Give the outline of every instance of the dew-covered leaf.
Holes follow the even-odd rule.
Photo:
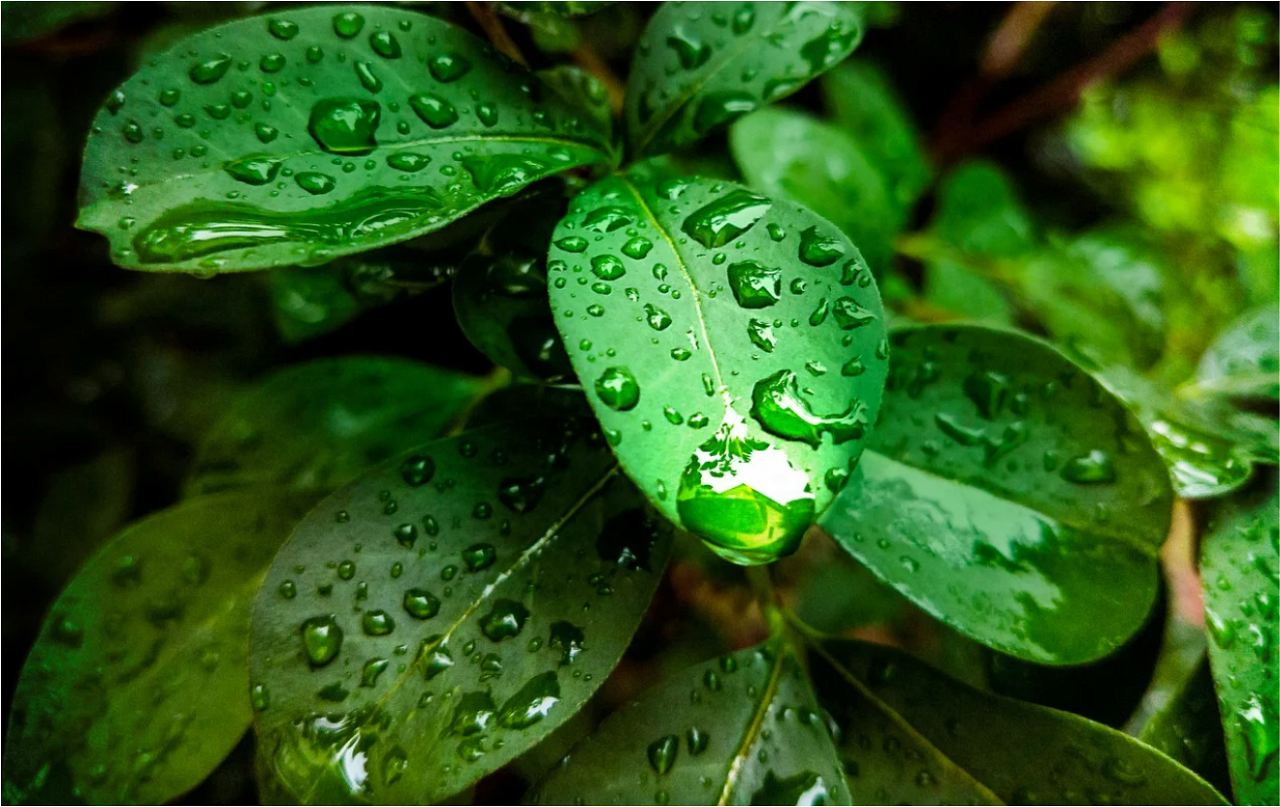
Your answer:
[[[518,756],[572,716],[604,680],[629,642],[665,568],[671,528],[645,507],[644,499],[622,473],[601,439],[573,421],[536,419],[490,426],[423,446],[362,477],[322,502],[300,526],[278,556],[255,606],[251,676],[271,705],[257,714],[259,748],[272,777],[303,803],[436,803]]]
[[[522,19],[529,14],[549,14],[569,18],[592,15],[614,3],[610,1],[575,0],[532,0],[521,2],[506,0],[494,3],[494,6],[518,19]]]
[[[863,34],[862,13],[853,3],[803,1],[790,3],[748,2],[724,3],[692,2],[665,2],[653,16],[636,49],[628,85],[624,114],[629,147],[635,156],[659,154],[700,139],[750,111],[789,96],[812,79],[836,65],[858,45]]]
[[[402,451],[404,447],[436,438],[484,388],[483,379],[403,359],[358,356],[318,360],[280,370],[239,396],[202,441],[187,488],[189,495],[233,488],[275,484],[304,489],[328,490],[345,483],[365,469]]]
[[[660,176],[642,169],[596,183],[576,198],[555,232],[548,267],[553,315],[587,396],[625,470],[668,518],[702,537],[720,554],[739,563],[765,563],[794,550],[804,531],[842,486],[876,417],[888,364],[883,312],[874,279],[858,251],[833,224],[784,199],[771,199],[728,182]]]
[[[1237,398],[1258,398],[1275,400],[1280,397],[1280,312],[1275,305],[1269,305],[1243,314],[1216,337],[1203,356],[1197,371],[1198,386],[1200,390]]]
[[[55,602],[19,679],[4,752],[4,798],[7,803],[165,803],[194,787],[218,765],[242,737],[251,720],[247,653],[251,602],[276,551],[315,497],[264,488],[247,493],[228,493],[191,500],[133,524],[116,536],[83,567]]]
[[[494,362],[521,377],[556,383],[574,377],[562,340],[553,321],[548,298],[546,265],[548,249],[554,228],[567,207],[563,189],[556,186],[512,206],[508,215],[494,223],[463,263],[453,287],[453,304],[458,323],[468,340]]]
[[[1229,792],[1228,769],[1222,727],[1214,689],[1214,684],[1207,657],[1201,656],[1200,663],[1173,695],[1143,726],[1139,739],[1196,773],[1223,792]]]
[[[895,238],[902,225],[901,207],[888,196],[883,176],[857,141],[836,127],[797,110],[770,107],[752,114],[732,124],[729,140],[734,158],[748,185],[767,195],[787,197],[805,206],[837,225],[857,246],[873,270],[880,273],[893,256]]]
[[[861,642],[829,642],[821,656],[812,658],[813,681],[821,700],[840,729],[840,752],[853,803],[860,804],[1226,804],[1219,793],[1189,770],[1125,734],[1071,714],[983,692],[944,675],[897,649]]]
[[[829,728],[823,719],[803,665],[788,645],[774,640],[680,672],[627,707],[609,717],[594,734],[581,743],[537,785],[529,801],[536,804],[647,804],[708,805],[851,804]]]
[[[1275,474],[1269,474],[1264,484],[1246,497],[1227,501],[1214,513],[1201,548],[1201,574],[1204,585],[1205,613],[1210,638],[1209,651],[1226,739],[1230,774],[1236,799],[1239,804],[1270,805],[1280,799],[1280,705],[1277,701],[1277,605],[1280,601],[1280,532]]]
[[[1082,663],[1109,654],[1141,627],[1156,597],[1159,583],[1157,555],[1170,523],[1173,496],[1168,475],[1137,420],[1098,382],[1046,343],[1016,333],[974,326],[931,326],[896,330],[890,335],[893,355],[881,419],[848,486],[820,522],[844,548],[923,609],[979,641],[1010,654],[1048,665]]]
[[[581,111],[591,120],[596,130],[600,132],[607,138],[612,138],[613,128],[613,113],[607,88],[597,77],[574,65],[558,65],[558,66],[536,72],[537,77],[572,106]]]
[[[440,228],[484,203],[508,195],[543,176],[610,159],[608,137],[528,73],[467,32],[434,18],[396,8],[328,5],[232,22],[192,37],[154,60],[110,96],[94,122],[85,156],[79,225],[109,237],[114,261],[131,269],[215,272],[312,263],[401,241]]]

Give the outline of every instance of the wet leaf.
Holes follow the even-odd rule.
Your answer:
[[[1201,660],[1192,674],[1161,709],[1155,713],[1143,728],[1139,738],[1145,743],[1160,751],[1185,767],[1195,772],[1223,792],[1229,792],[1228,770],[1220,715],[1217,705],[1212,675],[1207,657],[1201,655]]]
[[[1027,804],[1226,804],[1222,797],[1200,778],[1163,755],[1120,732],[1070,714],[983,692],[946,676],[901,651],[860,641],[831,642],[812,665],[815,687],[840,730],[840,751],[853,803],[937,804],[944,803]]]
[[[829,729],[821,714],[803,666],[792,649],[777,640],[684,670],[612,716],[541,781],[529,801],[536,804],[769,804],[851,804]]]
[[[748,112],[788,96],[820,74],[833,67],[858,46],[863,32],[862,13],[854,4],[804,1],[787,4],[752,2],[714,5],[705,3],[666,3],[659,7],[642,36],[631,69],[624,113],[629,147],[636,157],[661,153],[702,138]]]
[[[210,273],[314,263],[408,239],[441,227],[490,200],[509,195],[536,180],[570,168],[610,160],[608,139],[550,90],[469,33],[433,18],[397,8],[326,6],[237,21],[189,38],[141,70],[110,97],[96,118],[85,155],[80,226],[109,236],[113,260],[126,268]]]
[[[347,482],[363,470],[400,452],[404,446],[427,441],[439,435],[485,387],[482,379],[402,359],[371,357],[343,357],[318,360],[277,371],[237,398],[203,440],[187,488],[188,494],[205,493],[231,488],[273,484],[325,491]]]
[[[882,174],[856,140],[834,126],[801,112],[783,108],[767,108],[739,120],[730,128],[730,144],[734,157],[749,186],[767,195],[789,197],[837,225],[856,244],[873,270],[881,272],[894,255],[894,240],[903,223],[900,205],[889,197]]]
[[[1198,387],[1201,391],[1217,393],[1234,398],[1258,398],[1274,400],[1280,397],[1280,313],[1274,304],[1255,309],[1242,315],[1218,335],[1202,357],[1197,372]]]
[[[274,778],[302,803],[433,803],[452,795],[516,757],[573,715],[609,674],[632,636],[664,570],[671,529],[650,512],[598,437],[577,431],[581,425],[559,420],[526,420],[466,432],[461,437],[429,443],[382,466],[321,502],[280,552],[259,597],[254,616],[252,677],[270,695],[270,706],[257,714],[258,745]]]
[[[1136,419],[1098,382],[1047,344],[1015,333],[973,326],[903,328],[890,334],[893,356],[882,417],[846,490],[820,523],[844,548],[923,609],[975,639],[1011,655],[1046,664],[1082,663],[1110,654],[1143,624],[1159,590],[1157,555],[1170,523],[1173,495],[1165,468]]]
[[[504,2],[496,2],[495,6],[518,19],[522,19],[529,14],[550,14],[562,17],[575,17],[591,15],[613,4],[612,2],[595,2],[587,0],[577,0],[555,1],[556,0],[518,2],[508,0]]]
[[[314,497],[265,488],[249,493],[229,493],[192,500],[146,518],[123,530],[82,568],[54,604],[19,679],[4,752],[4,796],[7,803],[165,803],[203,781],[240,740],[251,721],[247,656],[250,606],[273,555]]]
[[[1280,795],[1280,710],[1277,703],[1277,604],[1280,600],[1280,533],[1275,476],[1269,473],[1266,483],[1247,497],[1226,502],[1214,513],[1201,548],[1201,574],[1204,586],[1205,614],[1210,637],[1209,652],[1226,739],[1229,766],[1235,797],[1239,804],[1272,804]]]
[[[588,398],[625,470],[668,518],[703,537],[721,555],[739,563],[765,563],[794,550],[806,528],[841,487],[875,419],[887,365],[883,314],[876,285],[859,252],[834,225],[788,200],[767,198],[729,182],[659,176],[642,169],[594,184],[575,199],[554,234],[548,269],[555,320]]]
[[[464,261],[453,287],[453,303],[458,323],[469,341],[497,364],[510,370],[519,377],[537,379],[553,383],[572,378],[572,368],[552,318],[547,289],[546,258],[553,230],[568,206],[563,189],[556,187],[512,206],[509,215],[495,222]]]
[[[562,97],[566,102],[586,115],[592,122],[595,129],[611,140],[613,131],[613,114],[607,89],[601,81],[591,74],[573,65],[559,65],[549,69],[537,71],[535,75],[545,84]]]

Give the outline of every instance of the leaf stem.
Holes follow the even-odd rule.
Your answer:
[[[528,68],[528,63],[514,41],[507,32],[500,18],[493,10],[489,3],[472,0],[467,0],[466,5],[472,16],[484,31],[486,35],[495,48],[514,61]]]

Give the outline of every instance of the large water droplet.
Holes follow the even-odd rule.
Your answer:
[[[258,155],[252,155],[240,159],[226,165],[225,169],[227,173],[237,180],[250,185],[263,185],[275,180],[281,165],[281,161]]]
[[[190,68],[188,74],[191,80],[198,84],[206,85],[216,83],[227,73],[233,61],[230,55],[225,53],[194,64]]]
[[[685,219],[682,226],[683,231],[707,248],[723,246],[747,231],[766,214],[772,203],[767,198],[743,189],[736,189],[723,197],[700,208]]]
[[[311,668],[323,667],[333,661],[338,655],[341,649],[344,634],[333,615],[312,617],[302,623],[301,632],[305,652]]]
[[[459,54],[442,53],[428,59],[428,70],[435,79],[443,83],[448,83],[458,80],[467,74],[471,68],[471,62]]]
[[[381,105],[374,101],[345,98],[333,98],[319,100],[312,107],[308,128],[315,141],[326,151],[337,154],[362,155],[371,152],[377,145],[375,135],[381,119]]]
[[[409,102],[412,109],[428,126],[434,129],[442,129],[454,124],[458,119],[458,114],[455,107],[446,99],[432,93],[420,93],[410,97]]]
[[[440,600],[428,590],[420,588],[412,588],[405,591],[403,599],[403,609],[416,619],[425,620],[433,617],[438,613],[441,606]]]
[[[606,369],[595,381],[594,388],[601,401],[611,408],[617,411],[628,411],[637,405],[640,395],[640,388],[634,376],[627,368],[614,366]]]
[[[756,309],[773,305],[779,301],[781,296],[781,270],[774,267],[767,267],[755,261],[742,261],[729,265],[727,274],[731,290],[738,304],[743,308]]]
[[[548,671],[533,677],[503,704],[498,712],[497,721],[500,726],[510,729],[525,729],[543,720],[560,699],[560,690],[557,674],[553,671]]]
[[[388,59],[396,59],[401,57],[401,47],[398,40],[391,32],[383,31],[378,31],[371,34],[369,38],[369,43],[372,49],[379,55]]]
[[[356,12],[344,12],[334,16],[332,22],[334,32],[340,37],[349,39],[359,34],[365,23],[364,17]]]
[[[793,371],[783,369],[756,383],[753,389],[751,415],[770,433],[783,438],[802,441],[816,448],[821,444],[822,434],[829,433],[836,445],[863,437],[869,424],[868,409],[864,402],[853,400],[842,414],[822,415],[814,413],[798,387],[798,377]]]
[[[820,234],[815,226],[802,231],[799,247],[799,258],[807,264],[817,267],[824,267],[836,262],[844,255],[844,246],[837,237]]]
[[[1110,454],[1102,450],[1094,449],[1087,454],[1073,458],[1065,463],[1060,472],[1061,477],[1076,484],[1097,484],[1114,482],[1116,478],[1116,471]]]
[[[647,749],[647,754],[650,764],[654,771],[661,775],[665,774],[671,769],[675,762],[679,751],[679,737],[675,735],[666,735],[650,743]]]
[[[481,630],[485,636],[496,642],[518,635],[522,629],[530,614],[527,608],[519,602],[508,599],[498,599],[494,603],[489,613],[480,619]]]

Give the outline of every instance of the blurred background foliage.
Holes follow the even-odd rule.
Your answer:
[[[1149,411],[1148,429],[1171,428],[1165,449],[1218,457],[1223,474],[1205,483],[1191,466],[1183,495],[1243,483],[1252,459],[1275,459],[1279,197],[1277,20],[1275,4],[1108,4],[866,4],[869,31],[850,61],[779,106],[747,117],[725,134],[669,158],[689,172],[730,177],[797,198],[847,230],[868,256],[897,321],[977,320],[1019,327],[1049,337],[1095,363],[1118,392]],[[110,264],[104,239],[73,229],[81,148],[92,116],[108,93],[150,55],[213,23],[283,7],[288,3],[2,3],[3,39],[3,312],[4,362],[3,619],[5,713],[21,663],[53,598],[83,561],[124,523],[178,501],[214,422],[269,372],[317,358],[375,354],[429,363],[477,376],[476,391],[502,380],[456,324],[448,283],[465,263],[496,214],[483,211],[432,237],[321,266],[202,279],[127,272]],[[1142,702],[1136,721],[1188,680],[1204,640],[1197,607],[1186,607],[1193,530],[1187,525],[1169,552],[1171,618],[1159,613],[1126,650],[1090,668],[1049,673],[989,652],[933,623],[826,542],[812,542],[778,569],[784,590],[805,620],[824,630],[904,645],[964,680],[1122,725]],[[662,588],[626,660],[597,698],[596,714],[630,698],[664,671],[759,638],[762,628],[735,570],[688,546]],[[601,97],[617,90],[633,45],[655,5],[630,2],[576,20],[519,10],[504,25],[536,69],[574,63],[598,78]],[[586,711],[550,742],[480,786],[476,799],[500,798],[523,773],[546,767],[592,719]],[[251,758],[246,745],[189,799],[196,802],[253,800]],[[463,3],[412,3],[416,7],[480,32]],[[1062,700],[1064,674],[1079,697]]]

